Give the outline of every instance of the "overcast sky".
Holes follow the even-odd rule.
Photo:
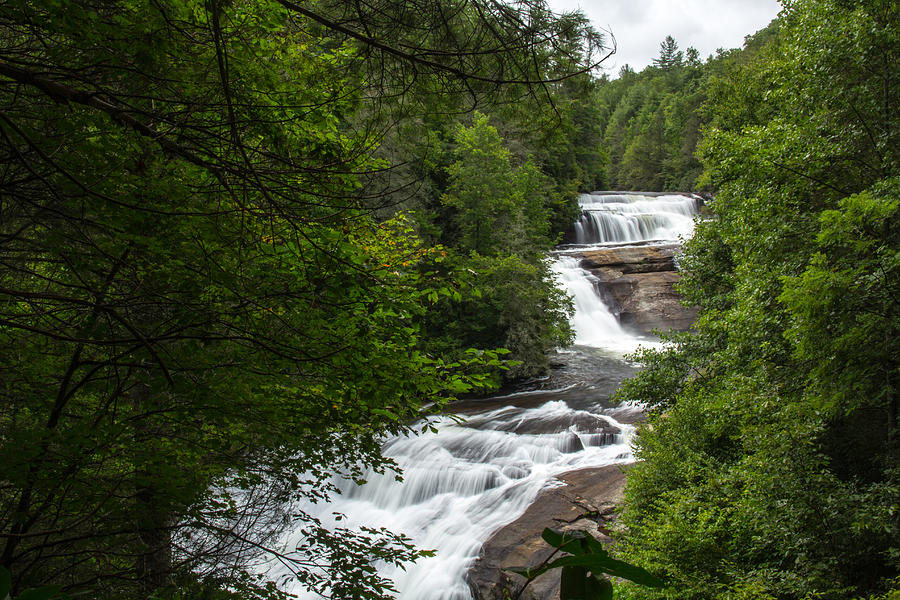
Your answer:
[[[616,38],[617,52],[604,63],[610,76],[615,77],[621,66],[627,63],[638,72],[659,55],[659,45],[667,35],[672,35],[682,50],[692,46],[698,49],[703,60],[718,49],[742,47],[744,36],[754,33],[769,23],[779,13],[780,5],[777,0],[548,0],[550,7],[557,12],[581,8],[598,29],[611,31]]]

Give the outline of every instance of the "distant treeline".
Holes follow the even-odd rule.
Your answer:
[[[762,46],[777,35],[779,24],[777,20],[755,34],[747,36],[743,49],[719,50],[702,61],[696,48],[680,49],[676,40],[669,35],[660,45],[660,52],[651,65],[637,73],[626,64],[621,68],[616,79],[605,78],[597,85],[594,103],[599,114],[603,148],[608,155],[605,181],[607,189],[659,191],[667,190],[688,191],[710,190],[710,185],[701,180],[702,166],[696,154],[703,135],[704,128],[713,124],[715,118],[706,103],[718,97],[724,81],[743,65],[752,60]]]

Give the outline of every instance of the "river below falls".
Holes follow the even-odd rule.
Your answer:
[[[550,257],[557,282],[573,297],[575,308],[572,324],[576,334],[575,346],[553,354],[551,375],[518,392],[456,403],[449,407],[456,416],[436,417],[433,431],[386,440],[382,451],[402,468],[403,482],[388,474],[369,473],[362,487],[347,481],[336,481],[342,492],[326,505],[306,505],[299,508],[319,518],[325,527],[383,527],[408,536],[418,548],[435,550],[436,554],[403,568],[384,567],[383,574],[394,581],[400,600],[472,600],[465,575],[491,534],[523,513],[543,489],[561,484],[554,477],[571,470],[632,462],[631,441],[641,408],[613,405],[609,399],[621,382],[638,368],[624,357],[641,345],[657,345],[653,339],[633,335],[623,329],[601,300],[592,275],[583,269],[569,247],[565,254]],[[631,242],[689,235],[694,202],[691,198],[666,196],[661,198],[598,194],[582,196],[583,216],[576,229],[582,245]],[[298,544],[299,531],[283,540],[288,550]],[[319,597],[291,587],[288,579],[287,590],[303,598]],[[269,575],[277,581],[283,574],[275,566]]]
[[[402,468],[403,482],[398,482],[392,474],[369,473],[363,486],[341,481],[342,493],[326,506],[303,506],[303,510],[317,515],[326,527],[382,527],[408,535],[419,548],[435,550],[437,554],[401,569],[388,567],[382,571],[395,582],[399,598],[406,600],[470,600],[472,596],[464,576],[478,555],[481,546],[494,531],[522,514],[544,487],[558,485],[554,476],[573,470],[632,461],[630,442],[639,409],[613,406],[608,398],[622,380],[632,374],[636,367],[617,355],[597,348],[577,346],[554,355],[554,374],[527,391],[454,404],[450,408],[461,420],[446,415],[434,421],[437,432],[387,440],[382,450]],[[300,540],[287,539],[287,548]],[[332,513],[342,514],[339,523]]]

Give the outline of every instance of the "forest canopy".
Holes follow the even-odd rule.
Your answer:
[[[455,395],[494,386],[506,366],[500,348],[507,340],[523,369],[540,369],[545,350],[567,336],[565,301],[551,292],[537,247],[553,243],[548,219],[572,206],[579,173],[496,150],[500,166],[521,174],[510,218],[535,210],[543,218],[528,246],[486,252],[462,234],[459,250],[439,245],[444,234],[402,208],[440,208],[440,193],[407,193],[455,160],[449,194],[461,198],[468,185],[462,119],[476,107],[506,114],[511,127],[528,117],[571,124],[572,108],[556,96],[589,75],[606,53],[602,38],[578,15],[554,15],[542,2],[448,1],[295,3],[290,0],[65,2],[7,2],[0,18],[0,480],[0,562],[12,575],[12,594],[47,583],[95,597],[277,597],[280,593],[251,567],[265,554],[288,565],[301,585],[338,597],[384,597],[392,587],[371,567],[375,561],[402,562],[420,555],[402,535],[384,531],[327,531],[311,516],[290,509],[295,499],[326,500],[334,473],[357,479],[368,467],[393,468],[380,454],[381,435],[411,431],[411,424]],[[515,299],[505,286],[517,285],[544,300],[537,330],[510,338],[508,322],[470,351],[460,340],[434,340],[435,308],[485,298],[500,306]],[[407,161],[420,145],[453,131],[459,150],[439,151],[437,163]],[[286,525],[305,533],[300,546],[276,554],[273,543]],[[493,287],[485,286],[468,261],[497,276]],[[475,124],[501,143],[499,135],[478,119]],[[505,272],[531,277],[503,281]]]
[[[619,553],[670,580],[670,592],[632,591],[635,598],[793,599],[896,598],[900,590],[900,449],[897,436],[900,321],[900,181],[899,63],[900,8],[896,2],[819,0],[788,1],[778,23],[766,31],[749,56],[734,56],[708,84],[704,111],[708,122],[700,147],[706,185],[717,191],[692,239],[683,247],[681,292],[686,301],[701,308],[692,333],[672,336],[670,349],[644,353],[645,370],[625,385],[619,397],[655,407],[648,425],[640,430],[636,450],[640,462],[629,475]]]

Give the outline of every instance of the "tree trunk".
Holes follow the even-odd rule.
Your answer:
[[[135,481],[134,509],[138,545],[135,557],[135,572],[141,597],[147,597],[160,588],[171,585],[172,563],[171,515],[165,494],[157,485],[164,481],[163,475],[159,473],[159,460],[151,454],[153,450],[152,440],[160,439],[161,427],[148,417],[152,412],[150,393],[150,386],[145,383],[140,383],[130,390],[137,420],[134,433],[135,443],[134,465]]]

